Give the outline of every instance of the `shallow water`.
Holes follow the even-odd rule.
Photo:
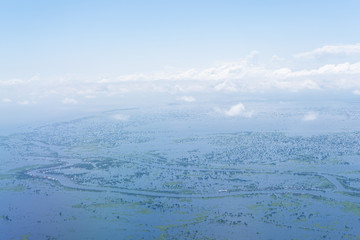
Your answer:
[[[318,239],[359,239],[360,207],[360,139],[358,111],[349,102],[330,109],[320,104],[314,107],[292,102],[282,103],[248,102],[247,106],[255,112],[251,118],[238,117],[230,118],[222,115],[211,107],[205,105],[200,107],[171,106],[154,109],[144,108],[114,109],[64,121],[35,126],[26,131],[2,135],[0,139],[0,235],[7,239]],[[319,117],[312,121],[304,121],[302,117],[310,111],[318,111]]]

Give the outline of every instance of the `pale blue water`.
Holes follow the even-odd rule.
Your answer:
[[[210,104],[184,105],[162,105],[156,108],[143,107],[123,108],[87,113],[81,113],[81,117],[52,120],[31,125],[23,130],[16,129],[0,134],[0,239],[360,239],[360,150],[359,111],[356,102],[314,102],[310,104],[293,101],[245,101],[246,108],[253,111],[253,117],[226,117]],[[307,121],[303,118],[310,112],[316,112],[316,119]],[[221,109],[229,106],[223,103],[216,106]]]

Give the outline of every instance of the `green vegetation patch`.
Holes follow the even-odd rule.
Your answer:
[[[155,228],[157,228],[161,230],[162,231],[166,231],[171,228],[177,227],[180,226],[175,224],[172,224],[168,225],[163,225],[155,226]]]
[[[181,189],[183,186],[183,182],[181,181],[174,181],[170,182],[166,182],[163,184],[163,188],[164,187],[172,189]]]
[[[23,172],[27,170],[33,169],[37,168],[42,167],[45,165],[35,164],[33,165],[28,165],[21,167],[15,168],[8,171],[10,173],[19,173]]]
[[[23,235],[22,235],[20,239],[23,240],[28,240],[30,236],[30,234],[25,234]]]
[[[0,180],[10,179],[14,177],[13,175],[9,174],[0,174]]]
[[[22,185],[18,185],[14,186],[9,186],[0,188],[0,191],[6,191],[17,192],[21,192],[26,190],[26,187]]]
[[[360,205],[356,203],[350,202],[340,202],[342,203],[338,203],[342,205],[342,209],[346,212],[350,212],[358,216],[360,216]]]
[[[77,168],[85,169],[90,170],[94,169],[94,166],[92,164],[88,163],[80,163],[72,165],[72,167]]]

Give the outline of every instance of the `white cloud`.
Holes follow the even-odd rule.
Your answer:
[[[340,88],[344,89],[360,87],[360,81],[356,80],[360,78],[360,62],[353,63],[327,64],[317,68],[311,69],[300,69],[295,71],[290,68],[274,68],[257,64],[249,64],[246,60],[237,62],[227,63],[213,67],[202,69],[192,69],[181,72],[165,73],[159,73],[146,75],[139,75],[137,80],[135,74],[130,77],[123,77],[123,79],[132,79],[128,82],[124,81],[119,82],[107,79],[113,85],[112,89],[116,89],[116,85],[127,84],[129,91],[132,91],[136,85],[138,91],[142,87],[156,91],[165,92],[167,91],[172,93],[181,92],[185,93],[197,91],[199,92],[215,90],[215,91],[234,92],[240,91],[245,92],[252,92],[282,89],[283,90],[298,91],[306,89],[336,89]],[[140,81],[138,85],[130,84],[134,81]]]
[[[15,90],[12,85],[3,85],[0,90],[6,94],[16,91],[17,95],[21,95],[26,97],[42,97],[58,95],[67,96],[79,96],[89,98],[93,98],[101,96],[110,96],[128,94],[139,92],[166,92],[174,94],[178,93],[182,93],[186,96],[191,93],[216,91],[223,92],[260,92],[276,90],[300,91],[308,89],[315,90],[340,89],[347,89],[351,90],[360,89],[360,62],[351,63],[347,62],[339,64],[328,64],[312,69],[302,69],[294,70],[288,67],[276,68],[269,66],[257,64],[249,64],[246,60],[237,62],[227,63],[220,65],[203,69],[194,69],[176,72],[167,72],[144,75],[126,75],[121,77],[121,81],[117,78],[108,78],[104,81],[99,82],[96,78],[92,80],[86,79],[75,80],[65,78],[48,80],[44,79],[40,79],[30,84],[22,85],[20,84],[28,81],[16,80],[17,85]],[[62,102],[65,104],[74,104],[78,101],[70,97],[66,97]]]
[[[318,117],[318,113],[316,112],[309,112],[303,116],[302,120],[305,121],[313,121],[317,119]]]
[[[358,44],[342,45],[330,45],[324,46],[320,48],[314,49],[313,51],[301,53],[295,55],[296,58],[308,58],[315,57],[327,54],[333,54],[331,55],[338,54],[343,54],[347,55],[356,54],[360,54],[360,43],[356,43]]]
[[[338,64],[327,64],[317,69],[305,70],[292,71],[291,69],[287,68],[283,68],[274,70],[273,73],[274,77],[279,78],[290,78],[301,77],[312,76],[328,74],[359,74],[360,72],[360,62],[358,62],[351,64],[347,62],[346,63]]]
[[[181,70],[168,69],[161,71],[146,74],[142,73],[118,76],[95,77],[91,78],[72,75],[42,78],[38,75],[28,79],[20,79],[0,80],[0,95],[9,97],[14,102],[19,102],[25,99],[37,101],[55,96],[63,96],[62,104],[77,104],[79,99],[97,98],[101,102],[101,97],[114,96],[122,96],[141,93],[159,93],[182,94],[180,100],[189,102],[193,101],[190,96],[199,93],[212,93],[217,92],[221,94],[255,92],[270,92],[275,90],[291,91],[314,90],[332,90],[343,89],[355,93],[360,90],[360,61],[356,62],[346,61],[334,64],[315,64],[319,67],[304,68],[301,61],[295,60],[289,62],[274,55],[266,64],[257,60],[258,52],[254,51],[242,59],[232,62],[227,62],[205,68],[193,68]],[[314,54],[337,52],[355,53],[360,46],[360,44],[352,45],[327,46],[314,50]],[[282,63],[274,65],[273,61]]]
[[[225,80],[225,81],[215,86],[214,89],[217,91],[223,91],[234,92],[238,91],[238,90],[235,84],[233,83],[229,80]]]
[[[116,115],[112,115],[111,118],[112,118],[119,121],[126,121],[130,118],[129,117],[128,115],[118,114],[114,114]]]
[[[12,100],[8,98],[4,98],[3,97],[2,102],[7,103],[11,103],[12,101]]]
[[[89,99],[93,99],[96,98],[96,95],[85,95],[84,97]]]
[[[285,61],[285,58],[280,57],[277,55],[273,55],[270,60],[271,63],[277,63]]]
[[[217,108],[214,110],[223,114],[228,117],[232,117],[239,116],[247,118],[251,118],[253,114],[253,112],[247,111],[245,107],[242,103],[238,103],[238,104],[232,106],[228,109],[221,109]]]
[[[360,90],[355,90],[354,89],[353,94],[358,95],[360,95]]]
[[[6,80],[0,80],[0,85],[4,85],[7,86],[5,85],[9,86],[21,84],[26,82],[25,81],[21,79],[15,78],[14,79]]]
[[[66,98],[62,100],[62,103],[65,104],[77,104],[78,102],[78,101],[72,98]]]
[[[190,102],[188,103],[193,102],[194,102],[197,100],[192,96],[184,96],[180,97],[180,100],[187,102]]]
[[[22,100],[24,101],[17,102],[21,105],[26,105],[30,104],[30,101],[26,100]]]

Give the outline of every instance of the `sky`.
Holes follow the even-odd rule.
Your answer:
[[[140,92],[157,92],[181,95],[180,99],[186,102],[194,102],[198,93],[231,93],[283,91],[287,92],[343,90],[355,95],[360,95],[360,1],[321,1],[292,1],[268,0],[236,1],[226,0],[218,1],[206,0],[159,1],[63,0],[0,0],[0,105],[16,104],[21,105],[38,104],[51,99],[65,105],[77,104],[88,99],[99,99],[105,96],[131,95]]]

